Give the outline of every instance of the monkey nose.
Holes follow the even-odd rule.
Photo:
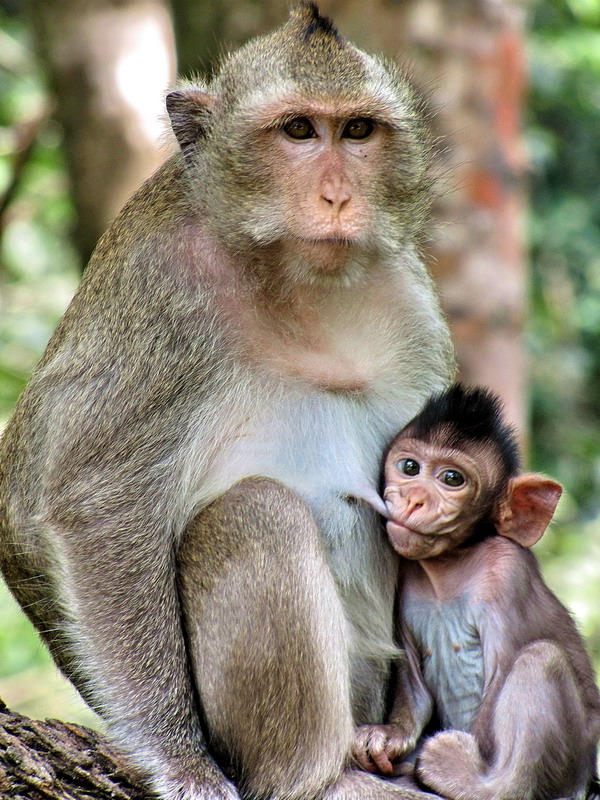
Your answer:
[[[324,202],[324,206],[337,217],[349,203],[351,199],[351,193],[348,187],[340,183],[326,181],[321,188],[321,198]]]
[[[326,194],[322,192],[322,197],[326,204],[334,213],[339,214],[348,204],[351,198],[350,193],[332,193],[334,192]]]
[[[406,502],[405,511],[406,517],[410,516],[413,512],[417,511],[422,508],[425,504],[424,498],[414,495],[407,498]]]

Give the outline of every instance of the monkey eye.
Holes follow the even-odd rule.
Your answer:
[[[298,117],[289,121],[283,125],[284,132],[293,139],[302,140],[314,138],[315,132],[311,122],[305,117]]]
[[[374,126],[373,121],[367,118],[357,118],[349,121],[345,126],[343,130],[342,137],[358,140],[365,139],[373,132]]]
[[[444,471],[440,477],[443,483],[450,487],[459,487],[465,484],[465,477],[459,471],[450,469]]]
[[[407,458],[408,459],[403,459],[397,463],[399,471],[408,476],[417,476],[420,472],[420,466],[418,462],[413,459]]]

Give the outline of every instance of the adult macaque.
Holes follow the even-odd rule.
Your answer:
[[[355,723],[383,721],[390,658],[396,651],[393,623],[397,566],[371,503],[385,510],[376,492],[381,448],[431,394],[447,385],[454,368],[448,333],[417,247],[429,205],[428,138],[418,105],[398,68],[356,50],[311,3],[298,6],[282,28],[225,58],[217,75],[205,85],[184,87],[168,95],[167,106],[180,149],[135,195],[100,242],[72,302],[3,437],[0,474],[1,564],[7,581],[61,666],[165,800],[252,798],[407,798],[412,793],[347,767]]]
[[[385,498],[388,510],[387,534],[394,548],[404,559],[399,599],[404,641],[408,650],[409,676],[399,679],[390,724],[360,727],[355,740],[354,756],[365,769],[391,775],[409,771],[410,763],[401,763],[423,732],[434,733],[417,752],[416,775],[423,784],[451,800],[548,800],[561,797],[583,797],[594,771],[600,728],[600,699],[592,667],[581,638],[567,610],[543,583],[535,558],[528,549],[544,534],[562,491],[557,483],[536,474],[519,474],[518,452],[513,433],[503,424],[498,399],[484,390],[466,390],[458,385],[430,400],[421,413],[394,439],[385,462]]]

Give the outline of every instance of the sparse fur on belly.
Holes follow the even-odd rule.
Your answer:
[[[484,683],[484,667],[482,647],[472,608],[463,595],[443,604],[424,597],[413,597],[409,595],[403,605],[403,613],[406,624],[413,635],[422,660],[422,671],[425,682],[435,702],[441,728],[470,731],[481,702]]]

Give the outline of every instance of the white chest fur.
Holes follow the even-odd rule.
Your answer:
[[[384,449],[396,432],[418,411],[428,395],[446,385],[452,370],[446,329],[427,281],[407,268],[403,280],[390,278],[362,296],[353,291],[345,303],[340,295],[319,306],[314,321],[318,334],[313,337],[285,336],[275,328],[265,339],[263,327],[257,327],[258,347],[250,347],[255,369],[240,361],[230,366],[240,373],[228,382],[235,389],[229,395],[214,397],[219,409],[197,421],[204,434],[191,454],[188,475],[192,485],[193,508],[197,510],[246,476],[257,475],[276,479],[302,496],[313,512],[328,552],[329,561],[356,631],[359,651],[373,653],[393,650],[391,639],[396,562],[384,534],[379,516],[364,503],[351,500],[377,488]],[[331,388],[314,377],[315,366],[335,375]],[[231,420],[225,431],[222,425],[206,436],[212,421]]]

